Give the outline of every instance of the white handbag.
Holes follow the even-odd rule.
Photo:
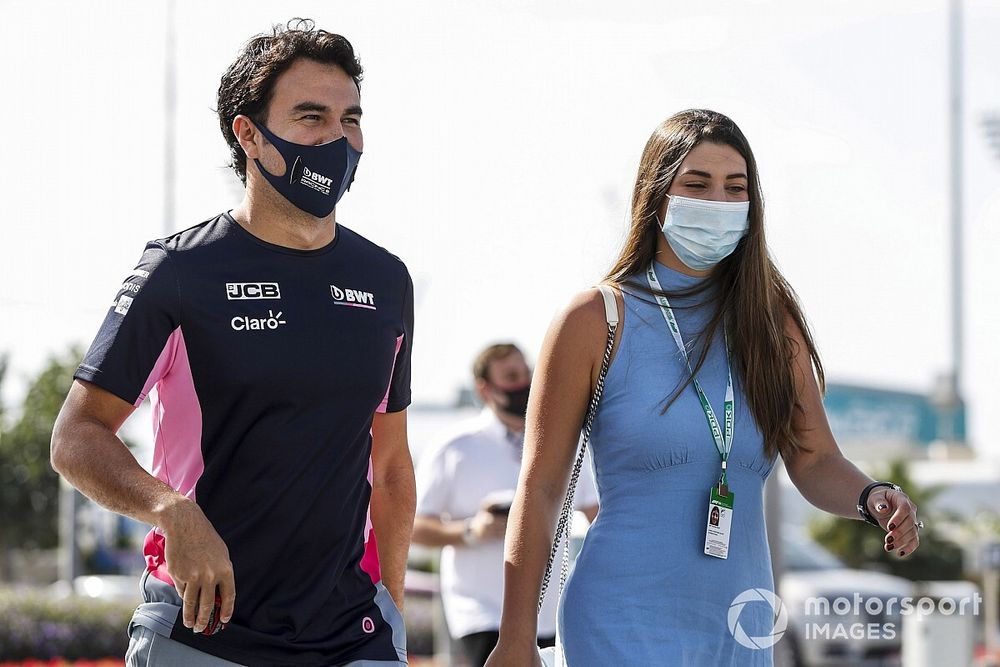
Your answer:
[[[568,542],[562,550],[562,559],[558,595],[561,597],[569,571],[569,547],[568,540],[574,509],[574,499],[576,486],[580,475],[594,419],[603,393],[605,380],[610,362],[616,330],[619,320],[616,297],[613,289],[606,285],[599,285],[604,301],[608,329],[607,342],[598,379],[585,416],[581,441],[556,529],[543,580],[538,605],[539,613],[547,590],[555,557],[564,539]],[[557,627],[555,646],[541,649],[540,654],[544,667],[564,667],[566,663]]]

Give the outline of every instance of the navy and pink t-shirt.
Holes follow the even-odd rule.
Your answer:
[[[377,601],[377,564],[364,552],[369,532],[371,425],[375,412],[398,412],[409,406],[413,305],[412,283],[405,265],[395,256],[340,224],[330,245],[314,250],[296,250],[264,242],[247,232],[227,213],[147,246],[137,266],[125,280],[75,378],[92,383],[137,406],[151,396],[155,444],[152,474],[197,502],[228,547],[235,571],[236,605],[231,624],[211,638],[195,634],[177,618],[169,636],[199,650],[242,664],[341,664],[356,660],[394,661],[402,657],[393,643],[392,629]],[[155,528],[147,537],[144,552],[150,575],[170,584],[164,557],[164,536]]]

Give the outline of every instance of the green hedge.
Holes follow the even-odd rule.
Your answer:
[[[0,590],[0,660],[64,658],[71,659],[97,659],[112,656],[124,656],[128,643],[126,628],[135,606],[128,603],[113,603],[75,597],[57,599],[37,593],[20,591]]]
[[[0,662],[14,660],[64,658],[73,660],[105,658],[111,656],[124,656],[128,645],[126,629],[134,609],[133,604],[104,602],[88,598],[71,597],[59,599],[36,592],[17,591],[0,589]],[[432,611],[433,607],[430,597],[409,596],[406,605],[406,620],[409,652],[414,655],[428,655],[433,653]]]

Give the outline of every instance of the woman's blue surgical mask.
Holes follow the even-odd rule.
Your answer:
[[[668,195],[669,201],[662,225],[662,231],[668,243],[682,263],[694,270],[703,271],[713,267],[732,253],[749,228],[749,202],[723,202]]]
[[[277,191],[296,207],[318,218],[329,216],[353,180],[361,153],[353,148],[345,137],[320,145],[307,145],[290,142],[275,135],[261,123],[255,123],[257,127],[284,159],[287,172],[282,176],[275,176],[266,170],[258,158],[255,162],[260,172]]]

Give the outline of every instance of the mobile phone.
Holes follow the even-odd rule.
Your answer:
[[[511,503],[495,503],[487,507],[487,511],[492,514],[498,516],[508,516],[511,508]]]
[[[217,589],[215,596],[214,606],[212,610],[207,624],[201,634],[206,635],[213,635],[225,629],[226,624],[221,622],[221,597]]]

